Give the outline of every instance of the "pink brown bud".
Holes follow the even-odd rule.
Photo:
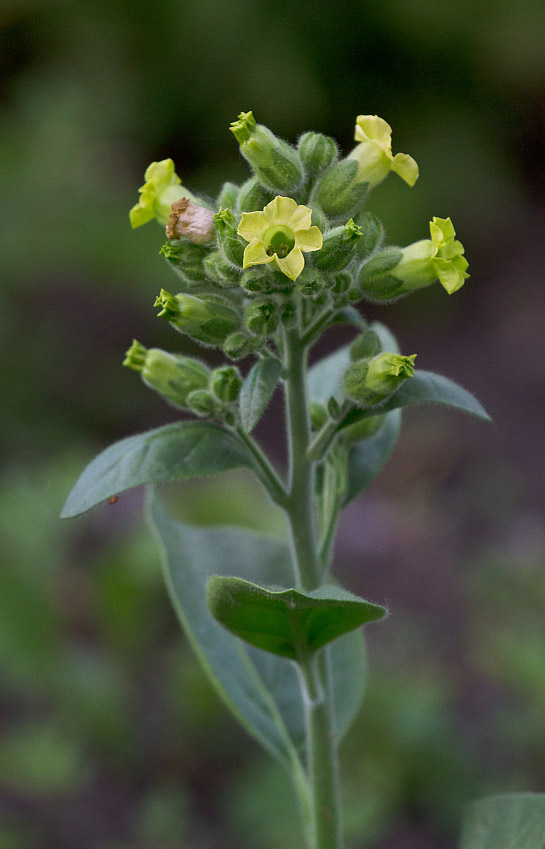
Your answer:
[[[203,207],[194,204],[187,198],[182,198],[172,204],[172,211],[166,227],[166,236],[170,241],[182,238],[186,238],[195,244],[205,244],[211,241],[215,234],[213,213]]]

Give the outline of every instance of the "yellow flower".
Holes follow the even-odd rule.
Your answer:
[[[145,171],[145,184],[139,189],[140,197],[138,202],[130,211],[130,220],[132,228],[136,228],[156,218],[161,225],[166,225],[169,220],[172,203],[179,200],[184,196],[193,202],[194,196],[181,186],[181,180],[175,172],[175,167],[172,159],[167,159],[151,163]]]
[[[318,250],[322,247],[322,234],[317,226],[311,226],[312,210],[304,205],[297,205],[296,201],[287,197],[277,196],[261,211],[243,213],[237,232],[249,243],[245,249],[243,259],[243,269],[249,268],[254,265],[273,263],[291,280],[295,281],[304,268],[305,262],[302,251],[308,252]]]
[[[395,172],[411,187],[415,184],[419,174],[418,164],[410,155],[399,153],[393,156],[392,152],[391,141],[392,128],[385,120],[375,115],[361,115],[356,118],[355,139],[359,143],[349,155],[347,159],[356,159],[358,163],[358,182],[368,182],[370,190],[383,181],[391,170]]]

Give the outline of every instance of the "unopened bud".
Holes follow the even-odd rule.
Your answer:
[[[366,404],[378,404],[394,393],[403,382],[415,374],[414,361],[417,355],[404,356],[388,352],[383,352],[370,359],[363,359],[353,362],[344,375],[344,386],[349,397],[356,402]]]
[[[242,184],[239,191],[237,201],[237,208],[240,213],[262,210],[266,204],[270,202],[272,198],[271,192],[266,190],[257,177],[252,177]]]
[[[187,395],[187,406],[189,410],[198,416],[212,418],[219,412],[219,404],[209,391],[202,389],[197,389]]]
[[[362,209],[367,191],[367,184],[357,180],[358,166],[354,160],[343,159],[326,172],[319,183],[315,196],[317,202],[321,207],[326,215],[337,219],[349,215],[354,215]]]
[[[354,361],[365,358],[369,359],[381,353],[382,347],[379,337],[375,331],[371,330],[366,330],[355,339],[350,348],[350,360]]]
[[[203,260],[207,253],[205,249],[186,240],[174,243],[166,242],[158,252],[164,256],[180,277],[187,284],[188,288],[199,288],[206,278],[203,264]]]
[[[186,196],[172,204],[170,217],[166,226],[166,235],[169,240],[187,239],[194,244],[200,245],[209,243],[215,237],[214,217],[211,211],[201,206],[192,203]]]
[[[313,430],[319,430],[326,422],[328,418],[328,414],[326,408],[320,403],[316,401],[309,401],[309,411],[311,426]]]
[[[265,126],[256,124],[252,112],[240,113],[237,121],[233,122],[230,127],[240,145],[241,153],[248,161],[259,180],[266,188],[274,192],[292,194],[300,187],[304,177],[302,165],[296,152],[288,143],[278,138]]]
[[[339,271],[346,267],[354,256],[357,244],[362,235],[362,229],[351,218],[345,225],[334,228],[324,235],[322,249],[314,255],[313,260],[316,267],[324,271]]]
[[[397,268],[402,256],[402,251],[398,248],[386,248],[365,262],[359,271],[357,281],[360,290],[365,297],[373,301],[386,301],[394,299],[404,293],[403,283],[397,275]]]
[[[240,271],[225,260],[224,255],[219,251],[210,251],[206,257],[203,264],[206,275],[214,284],[221,288],[229,289],[239,285],[240,275]]]
[[[175,296],[163,289],[155,302],[155,306],[160,307],[159,316],[164,317],[179,331],[202,343],[215,346],[223,344],[228,335],[234,331],[241,323],[238,314],[224,303],[219,297],[211,296],[204,296],[200,297],[181,293]]]
[[[261,299],[250,302],[245,309],[245,323],[249,330],[256,335],[261,336],[269,335],[274,332],[278,324],[278,310],[276,305],[273,301],[266,299]]]
[[[227,208],[221,208],[218,213],[214,216],[214,221],[218,236],[218,240],[222,251],[227,261],[241,268],[243,264],[243,257],[246,244],[240,240],[236,231],[238,222],[232,212]]]
[[[215,203],[218,209],[227,207],[234,208],[237,202],[239,190],[239,187],[233,183],[228,181],[224,183]]]
[[[382,246],[384,238],[384,228],[380,220],[372,213],[367,211],[357,216],[356,221],[362,232],[362,236],[358,241],[356,247],[356,254],[362,259],[366,259]]]
[[[220,401],[224,403],[231,403],[237,400],[242,384],[242,379],[238,368],[231,366],[225,366],[215,369],[211,374],[209,386],[214,396]]]
[[[169,353],[157,348],[147,349],[138,342],[134,340],[125,357],[123,365],[139,372],[145,384],[160,394],[170,403],[181,409],[187,408],[187,397],[189,393],[197,389],[202,389],[208,386],[210,371],[204,364],[195,359]]]
[[[338,153],[336,142],[332,138],[322,134],[313,132],[307,132],[300,137],[298,143],[298,149],[301,160],[310,175],[316,176],[329,167],[334,163],[337,157]]]
[[[246,292],[249,297],[266,294],[270,291],[274,283],[272,275],[258,268],[252,267],[245,271],[240,278],[240,287]]]
[[[385,414],[369,416],[343,429],[344,440],[349,444],[371,438],[380,430],[384,422]]]
[[[248,334],[242,331],[238,331],[229,335],[226,339],[223,345],[223,350],[230,359],[237,360],[244,358],[254,351],[255,347],[255,339]]]

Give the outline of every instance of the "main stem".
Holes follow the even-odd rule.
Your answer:
[[[286,505],[296,579],[299,586],[307,591],[320,587],[322,568],[318,549],[314,510],[314,464],[306,458],[311,436],[307,397],[307,347],[300,337],[296,328],[287,332],[285,350],[288,375],[286,383],[286,408],[289,456],[289,491]],[[326,647],[315,658],[301,659],[300,663],[306,718],[308,772],[313,809],[313,849],[340,849],[342,842],[337,747],[329,665],[329,652]]]

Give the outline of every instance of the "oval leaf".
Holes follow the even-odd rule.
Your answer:
[[[209,579],[207,585],[207,602],[212,615],[230,631],[252,645],[278,655],[296,660],[307,656],[343,634],[371,621],[385,617],[387,612],[383,607],[367,602],[336,586],[326,585],[307,594],[294,589],[282,590],[269,589],[235,577],[224,577],[216,575]]]
[[[350,448],[347,467],[348,471],[348,481],[343,502],[344,507],[365,489],[366,489],[383,468],[393,452],[399,438],[401,427],[401,413],[398,409],[387,414],[380,430],[370,438],[353,444]]]
[[[96,457],[86,468],[70,493],[61,513],[62,519],[79,515],[102,501],[128,489],[147,483],[203,476],[244,466],[253,467],[254,460],[242,442],[232,433],[219,425],[198,421],[185,421],[170,424],[148,432],[126,438],[112,445]]]
[[[460,849],[542,849],[545,845],[545,794],[520,793],[493,796],[479,800],[469,805],[463,822]]]
[[[491,421],[490,417],[477,399],[469,392],[448,378],[431,372],[423,371],[417,371],[415,375],[403,383],[396,392],[381,405],[359,410],[352,410],[342,421],[339,426],[339,430],[349,425],[374,415],[407,406],[418,404],[439,404],[451,407],[467,413],[486,421]]]
[[[243,427],[246,433],[250,433],[258,423],[264,413],[277,384],[282,368],[281,362],[275,358],[267,357],[256,362],[248,374],[241,389],[239,400],[240,414]]]

